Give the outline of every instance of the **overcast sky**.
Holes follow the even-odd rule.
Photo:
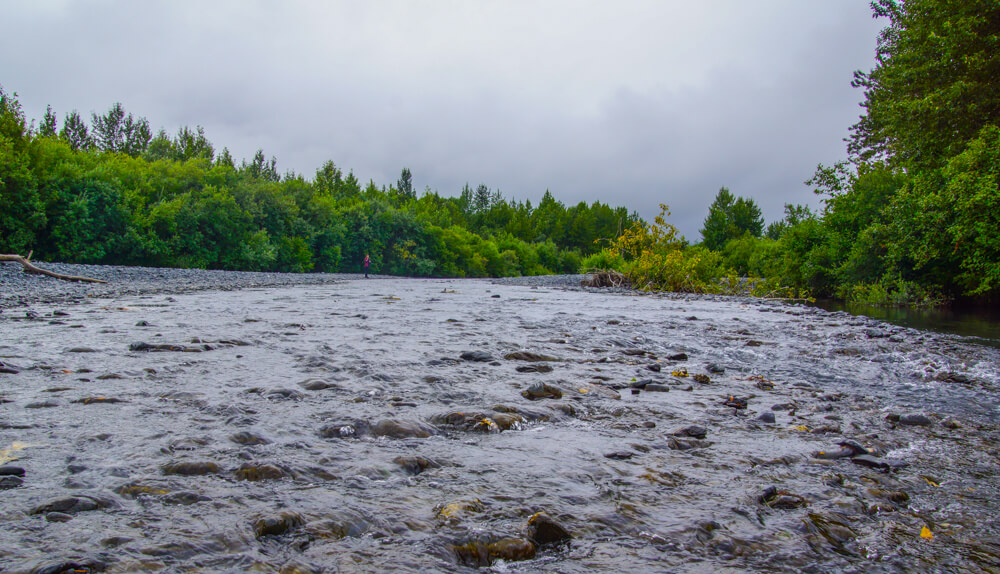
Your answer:
[[[597,200],[626,207],[651,220],[661,202],[671,205],[671,221],[693,242],[720,186],[758,202],[768,222],[781,218],[783,203],[819,203],[803,182],[819,164],[844,158],[844,138],[860,113],[861,92],[850,87],[853,70],[873,67],[876,36],[883,22],[872,19],[867,0],[532,1],[504,0],[311,1],[95,0],[0,0],[0,86],[17,94],[28,118],[38,119],[50,103],[61,121],[68,111],[104,113],[115,102],[172,134],[181,126],[202,126],[218,150],[227,146],[238,161],[259,149],[278,158],[279,171],[293,170],[310,178],[328,158],[366,183],[393,184],[404,166],[412,170],[415,187],[456,196],[465,182],[499,188],[506,197],[536,202],[547,189],[567,205]]]

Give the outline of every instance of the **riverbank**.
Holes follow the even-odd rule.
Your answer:
[[[215,273],[153,272],[145,286],[180,290],[42,299],[0,314],[0,454],[3,458],[0,560],[9,571],[187,571],[193,569],[266,572],[401,571],[609,572],[802,571],[886,573],[904,571],[986,572],[1000,568],[1000,442],[996,397],[1000,389],[1000,351],[963,340],[799,305],[722,297],[641,295],[580,289],[577,277],[465,280],[330,277],[329,284],[258,286],[247,283],[212,290]]]

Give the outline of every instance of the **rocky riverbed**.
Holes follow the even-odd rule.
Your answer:
[[[0,570],[15,572],[255,571],[266,572],[687,572],[764,570],[778,572],[1000,572],[997,421],[1000,350],[960,338],[901,328],[850,315],[770,301],[709,297],[651,296],[580,289],[577,276],[513,280],[429,280],[209,272],[64,266],[52,270],[113,280],[105,287],[26,276],[9,264],[0,269]]]

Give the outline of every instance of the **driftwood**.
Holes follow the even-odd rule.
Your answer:
[[[30,255],[26,258],[19,255],[4,254],[0,254],[0,262],[16,262],[22,265],[25,273],[38,274],[43,275],[63,280],[84,282],[101,283],[108,283],[105,281],[86,277],[65,275],[42,269],[33,265],[30,261]]]
[[[591,270],[589,273],[590,277],[581,281],[581,286],[602,288],[627,286],[628,280],[623,274],[613,270]]]

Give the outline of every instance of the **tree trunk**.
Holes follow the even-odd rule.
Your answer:
[[[65,275],[38,268],[29,261],[30,257],[26,258],[19,255],[4,254],[0,254],[0,262],[15,262],[19,263],[23,266],[26,273],[38,274],[69,281],[77,281],[97,283],[108,283],[105,281],[93,278]]]

